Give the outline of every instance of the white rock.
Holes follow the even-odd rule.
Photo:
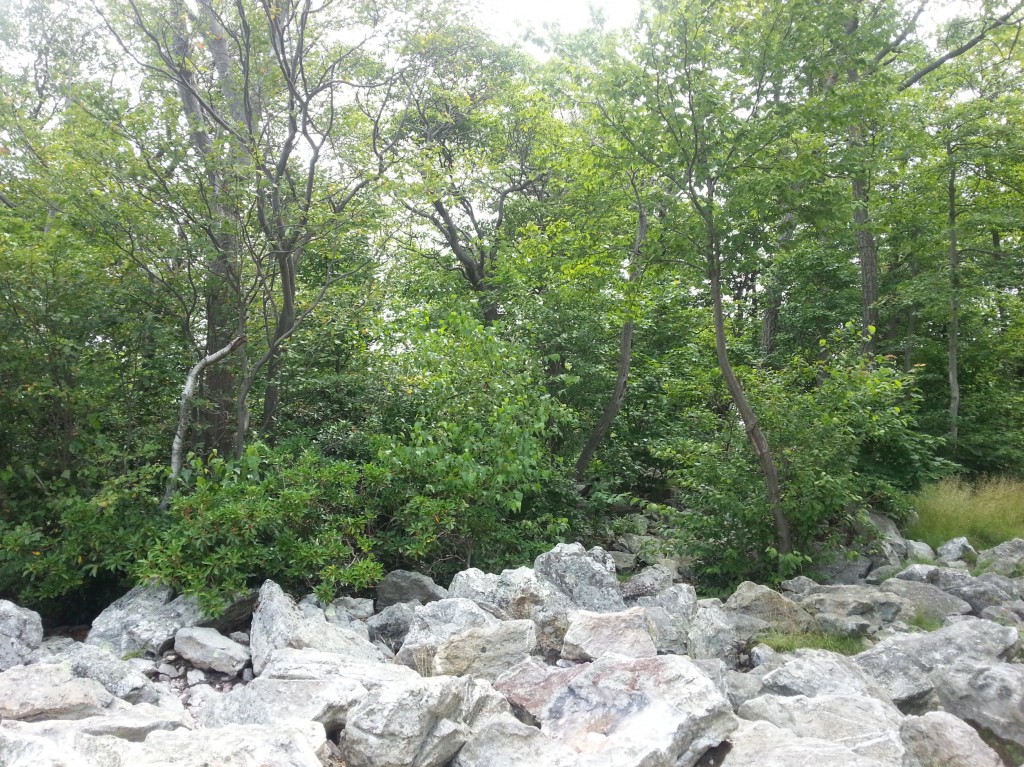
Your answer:
[[[929,712],[922,716],[909,716],[905,720],[900,732],[908,753],[903,767],[1003,767],[1003,763],[998,754],[985,744],[974,728],[947,712]]]
[[[717,764],[721,767],[883,767],[882,763],[859,755],[837,743],[819,738],[803,737],[765,721],[740,722],[739,728],[728,738],[731,747]]]
[[[248,648],[222,635],[213,628],[187,627],[179,630],[175,636],[174,651],[200,669],[207,669],[234,676],[238,674],[250,660],[250,652]]]
[[[0,671],[4,671],[14,666],[26,664],[35,658],[43,638],[43,629],[40,616],[32,611],[5,600],[0,600]]]
[[[658,653],[648,625],[646,610],[642,607],[636,607],[619,613],[597,613],[586,611],[574,611],[570,613],[570,624],[564,638],[561,656],[567,660],[586,661],[596,659],[607,652],[634,658],[654,657]]]

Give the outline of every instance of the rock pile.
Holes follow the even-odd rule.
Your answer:
[[[98,617],[85,643],[44,637],[38,614],[0,601],[0,767],[104,767],[234,765],[269,767],[695,767],[770,767],[810,763],[818,767],[1010,767],[978,733],[1009,755],[1024,751],[1024,665],[1020,661],[1024,603],[1024,540],[976,553],[957,540],[941,548],[933,565],[896,566],[894,556],[922,557],[922,545],[904,541],[871,567],[891,567],[892,579],[823,585],[802,577],[786,582],[781,593],[752,583],[742,584],[727,600],[699,599],[668,562],[659,561],[620,584],[615,557],[601,549],[564,544],[537,558],[533,566],[490,575],[474,569],[458,573],[447,591],[418,573],[392,572],[380,586],[378,603],[344,597],[326,606],[310,596],[297,603],[268,580],[253,601],[207,625],[194,602],[154,586],[135,588]],[[860,639],[865,649],[852,657],[810,648],[781,654],[757,640],[766,634],[826,633]],[[972,576],[965,556],[985,572]]]

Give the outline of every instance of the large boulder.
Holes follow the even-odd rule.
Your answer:
[[[1006,576],[1017,577],[1024,574],[1024,539],[1016,538],[978,553],[977,566],[981,569]]]
[[[937,555],[940,560],[946,562],[951,562],[969,560],[976,560],[978,554],[977,552],[966,537],[958,537],[948,541],[937,549]]]
[[[473,734],[452,763],[452,767],[554,767],[576,767],[578,755],[574,749],[559,741],[544,735],[535,727],[529,726],[509,715],[489,719]]]
[[[877,632],[883,625],[899,620],[908,620],[914,616],[914,608],[908,601],[899,596],[881,591],[877,587],[852,585],[835,585],[831,586],[819,586],[800,599],[799,604],[821,620],[823,615],[862,619],[869,624],[869,633]]]
[[[1024,665],[1014,663],[984,662],[961,660],[955,664],[935,668],[931,675],[937,699],[943,709],[966,721],[989,730],[1001,739],[1015,743],[1019,747],[1024,748]]]
[[[528,620],[499,621],[490,625],[471,628],[441,642],[437,647],[433,658],[432,675],[467,676],[493,681],[506,671],[526,659],[537,646],[535,623]]]
[[[488,696],[471,679],[446,677],[438,677],[383,685],[366,696],[349,711],[342,746],[345,763],[350,767],[440,767],[449,763],[467,741],[474,725],[492,715],[509,712],[507,706],[491,691],[492,700],[480,700]]]
[[[637,605],[643,607],[647,614],[647,623],[659,653],[686,654],[688,650],[690,624],[698,610],[696,592],[691,584],[677,584],[652,596],[640,597],[635,600]]]
[[[523,715],[538,723],[543,733],[564,742],[580,753],[580,765],[691,767],[709,749],[723,741],[737,725],[728,700],[711,679],[692,660],[678,655],[636,659],[606,653],[592,663],[565,669],[549,669],[531,660],[508,672],[495,685]]]
[[[538,556],[533,564],[537,576],[551,584],[569,599],[575,608],[597,612],[618,612],[626,609],[624,603],[612,558],[601,547],[595,547],[588,551],[579,543],[557,545],[554,549]]]
[[[500,622],[470,599],[450,598],[415,608],[412,622],[403,644],[396,655],[396,661],[415,669],[425,676],[432,675],[434,659],[438,648],[442,643],[471,629],[495,626]]]
[[[430,577],[420,573],[402,570],[397,570],[388,573],[377,585],[377,610],[396,604],[404,602],[417,602],[424,604],[443,599],[449,596],[448,591],[434,582]]]
[[[913,607],[915,618],[937,621],[942,621],[946,616],[969,614],[972,610],[971,605],[963,600],[943,591],[933,584],[917,582],[893,577],[880,585],[881,590],[898,596],[908,601]]]
[[[46,658],[46,662],[59,663],[68,666],[75,677],[99,682],[112,695],[133,704],[141,703],[162,704],[167,702],[169,694],[151,682],[147,676],[127,662],[120,659],[105,647],[90,645],[72,641],[63,646],[55,647],[53,653]]]
[[[722,767],[884,767],[877,760],[859,755],[839,743],[815,737],[802,737],[787,729],[781,728],[767,721],[741,721],[737,730],[730,736],[728,744],[720,749],[721,757],[711,763]]]
[[[619,613],[597,613],[586,611],[575,611],[570,614],[570,624],[564,638],[561,654],[563,659],[579,661],[595,660],[608,651],[629,657],[640,658],[657,656],[657,650],[648,623],[647,615],[643,607],[636,607]]]
[[[183,627],[197,625],[203,621],[205,616],[197,601],[193,597],[181,596],[175,597],[173,590],[166,586],[151,584],[136,587],[110,605],[97,616],[86,639],[86,643],[107,647],[120,656],[142,652],[158,655],[171,648],[176,632]]]
[[[875,760],[890,767],[902,767],[905,750],[900,734],[903,716],[896,707],[875,697],[868,697],[825,694],[810,698],[800,695],[792,696],[763,695],[743,703],[737,713],[744,719],[769,721],[802,737],[818,737],[835,742],[861,756]]]
[[[0,673],[0,721],[5,720],[37,721],[55,719],[80,719],[106,713],[117,700],[101,684],[93,680],[76,678],[68,666],[61,664],[41,663],[30,666],[17,666]]]
[[[272,651],[282,648],[313,649],[341,654],[358,661],[375,662],[384,660],[381,652],[361,636],[345,628],[328,623],[321,613],[308,617],[303,615],[292,599],[286,595],[276,583],[268,579],[260,589],[258,604],[254,612],[250,637],[250,647],[254,674],[261,674]]]
[[[976,615],[980,615],[986,608],[1001,606],[1014,600],[1013,592],[1014,586],[1006,586],[1007,591],[999,584],[979,577],[971,579],[957,586],[947,589],[948,593],[963,600],[969,604]]]
[[[260,676],[248,684],[237,686],[228,693],[210,698],[198,713],[198,721],[207,727],[222,727],[234,724],[258,724],[269,725],[293,720],[306,722],[315,721],[323,725],[329,734],[345,727],[348,711],[367,694],[367,689],[356,680],[340,677],[320,679],[272,679]]]
[[[699,608],[690,622],[689,631],[688,653],[695,659],[720,659],[730,668],[738,668],[754,637],[769,630],[769,624],[761,619],[713,605]]]
[[[815,631],[818,627],[817,621],[802,607],[776,591],[765,586],[746,581],[741,583],[725,603],[726,608],[761,620],[770,625],[773,629],[783,633],[805,633]]]
[[[175,636],[174,648],[176,652],[197,668],[212,670],[232,676],[237,675],[250,662],[250,649],[222,635],[213,628],[186,627],[179,630]]]
[[[763,678],[762,684],[764,691],[783,696],[804,696],[811,698],[823,695],[835,695],[873,697],[889,704],[890,700],[883,687],[846,656],[822,650],[800,649],[787,659],[781,667],[768,671]]]
[[[889,637],[870,649],[854,657],[854,662],[863,670],[877,680],[896,704],[901,706],[921,703],[930,694],[934,686],[930,673],[937,668],[950,666],[961,658],[989,662],[1012,656],[1017,650],[1020,641],[1017,630],[980,619],[968,619],[948,625],[931,633],[905,634]]]
[[[42,641],[43,633],[41,618],[37,613],[5,600],[0,600],[0,671],[4,671],[14,666],[25,664],[34,659]]]
[[[936,711],[920,716],[907,716],[902,726],[901,734],[906,750],[904,767],[1004,767],[999,755],[987,745],[973,728],[960,719],[946,712]]]

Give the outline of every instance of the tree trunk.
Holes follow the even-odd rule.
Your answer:
[[[948,437],[951,446],[955,451],[958,439],[958,417],[960,402],[960,388],[958,378],[959,314],[959,253],[956,226],[957,211],[956,200],[956,167],[951,146],[947,145],[947,155],[950,162],[948,182],[948,262],[950,273],[950,291],[948,333],[948,378],[950,394],[948,414]]]
[[[869,201],[869,183],[865,172],[858,171],[852,181],[852,189],[855,206],[854,222],[861,278],[862,324],[862,348],[865,353],[871,355],[875,349],[875,336],[880,323],[877,305],[879,297],[879,282],[878,249],[874,233],[870,230]]]
[[[789,523],[782,510],[780,485],[777,468],[768,443],[754,411],[747,398],[744,390],[732,367],[728,356],[721,283],[721,245],[714,217],[713,201],[701,202],[691,189],[691,198],[704,220],[707,236],[706,251],[712,298],[715,343],[717,360],[731,397],[744,425],[748,440],[756,456],[764,479],[768,501],[775,528],[777,550],[781,556],[793,551],[792,536]],[[714,189],[712,181],[708,186],[712,194]]]

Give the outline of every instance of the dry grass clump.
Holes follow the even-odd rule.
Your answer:
[[[977,549],[989,548],[1007,540],[1024,537],[1024,481],[1008,478],[991,478],[972,483],[956,478],[948,478],[923,488],[913,500],[919,519],[907,532],[908,536],[936,547],[955,537],[966,536]]]

